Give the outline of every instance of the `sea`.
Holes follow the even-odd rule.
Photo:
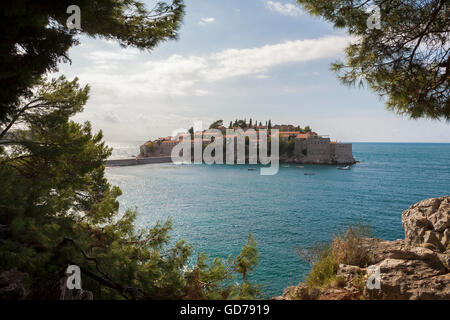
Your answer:
[[[389,240],[405,238],[400,214],[411,205],[426,198],[450,195],[450,144],[414,143],[353,143],[353,156],[360,162],[347,170],[337,170],[337,166],[317,165],[305,165],[303,169],[293,165],[280,167],[278,174],[271,176],[261,176],[259,170],[247,170],[260,167],[253,165],[194,165],[154,164],[106,169],[108,180],[122,189],[123,194],[119,199],[122,212],[128,209],[138,209],[136,228],[150,228],[159,220],[172,219],[173,227],[171,234],[173,242],[183,239],[194,248],[193,264],[197,252],[204,252],[211,258],[218,257],[227,258],[230,254],[237,255],[251,233],[256,240],[259,253],[259,264],[249,276],[249,280],[262,286],[262,292],[266,298],[281,295],[284,288],[304,280],[311,268],[310,264],[299,257],[296,248],[307,248],[332,239],[333,235],[343,232],[350,225],[360,224],[369,225],[374,237]],[[109,143],[115,149],[111,158],[126,158],[139,153],[140,142]]]

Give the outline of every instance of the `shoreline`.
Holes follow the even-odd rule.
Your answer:
[[[160,157],[138,158],[133,158],[106,160],[105,165],[107,167],[114,167],[133,166],[137,165],[150,164],[167,163],[172,162],[170,155],[165,157]]]
[[[132,166],[148,164],[171,163],[173,162],[170,156],[166,156],[164,157],[157,157],[137,158],[115,159],[106,161],[105,164],[106,167],[117,167]],[[360,162],[359,161],[340,163],[312,163],[304,162],[292,161],[292,159],[287,159],[287,161],[281,161],[281,158],[279,162],[281,164],[289,164],[322,165],[353,165]],[[248,164],[250,163],[245,163]]]

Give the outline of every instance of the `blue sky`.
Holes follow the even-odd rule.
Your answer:
[[[144,140],[168,135],[177,128],[188,128],[198,119],[206,125],[217,119],[224,119],[226,123],[237,118],[244,118],[262,121],[272,119],[271,123],[309,125],[320,134],[327,134],[340,141],[450,142],[450,124],[431,120],[409,120],[386,110],[383,101],[367,89],[349,88],[341,85],[329,68],[331,63],[343,56],[343,50],[350,40],[343,30],[337,30],[319,18],[311,17],[292,1],[243,0],[186,0],[186,13],[179,40],[164,43],[150,52],[129,48],[123,49],[113,42],[100,39],[81,38],[82,44],[70,50],[71,64],[62,64],[59,71],[70,78],[78,76],[82,83],[90,83],[91,97],[83,113],[74,118],[78,121],[90,120],[96,130],[103,129],[107,141]]]

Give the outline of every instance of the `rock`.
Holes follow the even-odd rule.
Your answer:
[[[351,276],[353,277],[359,275],[357,274],[365,273],[365,269],[361,268],[357,266],[341,264],[340,263],[338,271],[338,275],[345,276]]]
[[[449,254],[437,252],[424,247],[409,246],[404,240],[388,241],[368,238],[361,240],[363,247],[370,248],[371,256],[370,264],[380,268],[380,290],[368,290],[364,282],[363,285],[363,295],[367,298],[390,299],[450,299],[450,281]],[[340,265],[337,274],[347,280],[346,292],[351,287],[357,288],[354,281],[367,271],[356,266]],[[331,299],[337,298],[348,299],[348,295],[341,291],[333,291],[325,290],[321,295],[326,294],[325,297]],[[358,296],[353,294],[352,297]]]
[[[320,291],[316,288],[311,288],[310,293],[310,297],[309,295],[310,300],[314,300],[318,299],[319,295],[320,295]]]
[[[444,251],[444,247],[440,240],[441,239],[443,238],[443,233],[442,235],[436,232],[432,231],[428,230],[430,231],[425,231],[424,237],[423,238],[424,246],[431,249],[431,250]]]
[[[318,300],[354,300],[358,298],[354,296],[354,291],[351,291],[344,288],[328,288],[323,291],[322,292],[319,297]]]
[[[448,273],[446,269],[429,263],[429,261],[423,260],[393,259],[388,258],[382,261],[379,265],[381,273],[380,278],[381,288],[377,295],[383,299],[420,299],[425,295],[430,298],[437,299],[450,298],[450,281],[444,287],[440,282],[439,286],[435,286],[435,280]]]
[[[309,290],[307,286],[304,284],[300,284],[296,286],[292,286],[285,289],[282,296],[283,300],[310,300],[311,298],[309,294]]]
[[[449,251],[450,249],[450,228],[447,228],[442,234],[442,236],[440,240],[442,245],[443,245],[444,250]]]
[[[446,195],[446,197],[427,199],[413,205],[402,213],[402,224],[405,231],[405,241],[410,245],[420,246],[426,244],[434,246],[436,250],[442,251],[447,249],[448,245],[450,221],[450,197]]]

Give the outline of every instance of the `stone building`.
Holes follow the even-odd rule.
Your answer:
[[[280,140],[288,141],[295,138],[295,142],[293,156],[280,155],[280,160],[283,156],[283,161],[292,162],[316,164],[351,164],[355,163],[352,153],[352,144],[342,143],[338,143],[330,140],[329,136],[321,136],[314,132],[306,133],[300,133],[296,131],[279,131]],[[177,140],[171,137],[161,138],[154,141],[149,141],[141,147],[140,157],[147,157],[170,156],[173,148],[184,139],[180,135]],[[229,135],[223,135],[225,144],[233,142],[234,146],[234,154],[237,154],[237,134],[231,134]],[[215,132],[202,137],[202,143],[203,147],[212,142],[211,138],[215,136]],[[257,131],[254,137],[249,137],[252,142],[259,142],[259,136]]]
[[[321,163],[325,164],[342,163],[354,163],[355,161],[352,154],[352,144],[332,142],[328,136],[322,136],[315,134],[311,134],[298,134],[295,140],[294,155],[302,157],[302,163]]]

